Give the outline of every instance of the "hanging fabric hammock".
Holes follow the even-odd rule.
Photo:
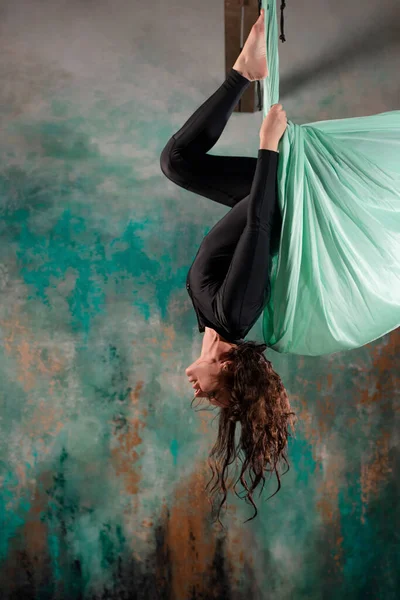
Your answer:
[[[333,353],[362,346],[397,328],[400,324],[400,110],[368,116],[317,122],[299,126],[290,122],[279,146],[278,191],[283,223],[279,248],[272,260],[270,295],[263,312],[263,336],[266,344],[279,352],[314,356]],[[263,111],[265,117],[272,105],[279,102],[279,68],[276,0],[263,0],[269,74],[263,81],[264,104]]]

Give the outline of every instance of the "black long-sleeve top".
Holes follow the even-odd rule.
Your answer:
[[[202,253],[198,253],[187,275],[186,286],[196,312],[200,332],[204,331],[206,326],[214,329],[226,340],[235,343],[240,343],[257,320],[263,309],[268,289],[270,258],[270,240],[273,211],[275,207],[275,195],[276,173],[278,162],[278,153],[266,150],[259,150],[256,172],[250,194],[247,198],[247,222],[233,254],[228,272],[224,268],[218,269],[217,265],[212,269],[208,269],[207,238],[203,241]],[[203,261],[203,252],[206,256]]]

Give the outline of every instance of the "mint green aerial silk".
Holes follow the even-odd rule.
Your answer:
[[[288,127],[279,145],[278,192],[283,221],[279,250],[272,260],[271,277],[271,294],[262,314],[264,342],[278,352],[317,356],[360,347],[397,328],[400,324],[400,110],[368,116],[317,122],[298,126],[288,119]],[[275,0],[263,0],[265,20],[269,76],[263,80],[264,104],[264,117],[272,105],[279,102],[279,70],[277,17]]]

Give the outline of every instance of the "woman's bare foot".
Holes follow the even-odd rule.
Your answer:
[[[264,79],[268,74],[268,70],[266,52],[266,45],[264,19],[264,9],[262,9],[259,18],[254,24],[239,56],[233,68],[245,77],[251,81]]]

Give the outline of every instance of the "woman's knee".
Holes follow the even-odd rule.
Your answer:
[[[160,157],[160,166],[162,171],[167,178],[178,185],[187,189],[190,179],[190,174],[188,171],[186,161],[184,161],[179,150],[175,146],[175,141],[172,137],[163,150]]]
[[[164,148],[160,156],[160,166],[161,170],[169,179],[172,174],[174,170],[173,163],[172,149],[174,141],[172,137]]]

